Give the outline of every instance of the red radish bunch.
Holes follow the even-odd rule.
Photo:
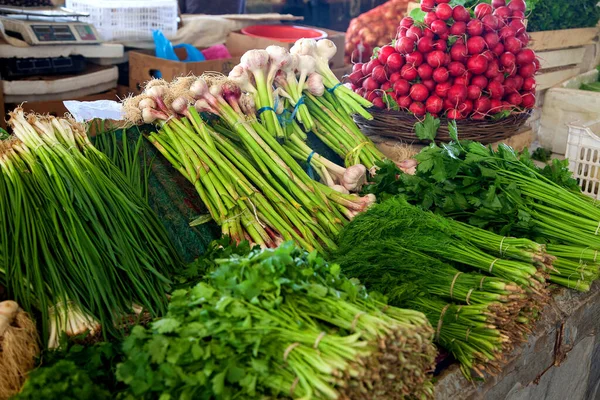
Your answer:
[[[426,14],[423,22],[416,22],[410,17],[403,18],[400,23],[396,39],[392,44],[379,48],[369,62],[355,65],[349,78],[352,89],[381,108],[386,107],[387,99],[393,99],[401,108],[420,116],[430,113],[436,116],[444,115],[451,119],[481,119],[506,111],[516,112],[533,108],[535,104],[535,74],[541,66],[534,52],[527,48],[529,37],[525,30],[524,19],[526,8],[524,0],[494,0],[491,5],[483,3],[476,6],[472,13],[463,6],[452,7],[446,0],[421,0],[421,8]]]

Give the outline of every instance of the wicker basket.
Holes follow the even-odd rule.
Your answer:
[[[430,144],[428,140],[423,141],[415,137],[414,126],[417,121],[416,117],[408,112],[371,109],[370,111],[373,116],[373,120],[367,120],[357,115],[353,117],[363,133],[368,136],[376,136],[392,138],[402,141],[418,144]],[[518,113],[499,120],[485,120],[481,121],[471,120],[464,120],[456,121],[460,140],[473,140],[485,144],[489,144],[506,139],[517,134],[530,116],[530,113]],[[449,142],[448,120],[442,116],[440,126],[437,133],[436,142]]]

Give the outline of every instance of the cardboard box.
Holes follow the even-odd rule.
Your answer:
[[[206,72],[220,72],[226,75],[230,72],[233,67],[238,64],[240,60],[239,56],[226,59],[212,60],[200,62],[185,62],[166,60],[155,57],[153,51],[131,51],[129,54],[129,90],[135,94],[139,94],[142,90],[145,83],[151,79],[158,70],[164,80],[170,81],[177,77],[193,74],[199,76]],[[185,50],[176,48],[176,52],[181,59],[186,59]],[[230,50],[231,55],[239,54]]]
[[[271,45],[276,45],[288,48],[292,47],[294,43],[279,42],[279,41],[271,39],[254,37],[245,35],[239,32],[231,32],[228,36],[226,43],[226,46],[232,54],[236,54],[241,55],[247,51],[253,49],[264,49]],[[337,53],[330,61],[330,68],[340,68],[344,67],[345,33],[321,28],[315,28],[327,32],[328,38],[337,46]]]

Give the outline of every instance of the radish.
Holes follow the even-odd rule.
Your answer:
[[[470,58],[467,62],[467,70],[471,72],[476,75],[482,74],[486,72],[488,68],[488,61],[483,55],[479,54]]]
[[[525,31],[517,36],[517,39],[522,43],[522,47],[526,47],[529,43],[530,39],[530,37]]]
[[[438,83],[442,83],[447,81],[449,78],[449,74],[448,70],[444,67],[440,67],[436,69],[435,69],[433,73],[433,80]]]
[[[503,107],[502,102],[500,99],[491,99],[491,102],[489,112],[491,114],[495,114],[501,111]]]
[[[427,88],[427,87],[422,84],[417,83],[412,86],[410,90],[410,95],[413,100],[417,102],[422,102],[426,100],[429,96],[429,92]]]
[[[525,18],[525,13],[521,11],[516,10],[512,12],[512,20],[518,20],[523,21]]]
[[[487,88],[488,83],[488,79],[485,76],[481,75],[477,75],[472,78],[471,83],[476,86],[477,86],[482,90],[486,88]]]
[[[393,88],[394,94],[395,92],[397,96],[407,96],[410,91],[410,84],[407,80],[403,79],[399,79],[393,84]]]
[[[410,53],[405,56],[406,63],[414,66],[417,67],[423,63],[424,59],[423,54],[417,51]]]
[[[464,63],[467,61],[468,57],[468,53],[467,48],[465,45],[461,44],[454,44],[450,50],[451,60],[456,61]]]
[[[435,20],[431,25],[431,30],[436,34],[441,36],[442,35],[448,32],[448,27],[445,21],[441,20]]]
[[[492,6],[488,4],[484,3],[481,3],[476,6],[474,11],[475,13],[476,18],[480,19],[487,15],[488,15],[492,14],[493,10]]]
[[[453,10],[451,6],[447,4],[443,3],[442,4],[438,4],[435,11],[437,17],[441,20],[446,21],[452,18]]]
[[[351,83],[356,86],[358,86],[360,85],[362,80],[364,77],[362,71],[355,71],[348,75],[348,78]]]
[[[368,91],[366,92],[367,94],[365,98],[369,101],[371,102],[376,98],[378,98],[378,95],[375,90],[371,91]]]
[[[459,62],[454,61],[448,64],[448,72],[449,72],[451,76],[455,77],[460,76],[465,74],[466,70],[464,64]]]
[[[487,15],[482,18],[482,22],[484,26],[484,30],[487,32],[492,31],[497,31],[499,26],[499,22],[497,18],[493,15]]]
[[[485,119],[485,115],[480,113],[474,113],[471,117],[470,116],[471,120],[476,120],[480,121]]]
[[[469,86],[470,82],[470,80],[466,74],[455,78],[454,80],[454,84],[457,85],[465,86],[465,87]]]
[[[415,26],[411,26],[413,27],[409,28],[406,34],[406,37],[414,40],[415,41],[419,40],[423,35],[423,32],[419,27]]]
[[[525,12],[526,10],[526,5],[524,1],[522,0],[511,0],[509,4],[508,3],[508,8],[512,11],[518,11]]]
[[[474,110],[479,113],[484,114],[485,114],[490,110],[491,106],[491,102],[489,98],[485,97],[482,97],[474,101]]]
[[[456,36],[460,36],[465,34],[467,30],[467,25],[465,22],[461,21],[456,21],[450,28],[449,33],[452,35]]]
[[[496,99],[498,100],[503,98],[504,94],[504,88],[502,84],[498,82],[494,81],[492,81],[488,84],[487,91],[489,92],[490,96],[492,99]]]
[[[501,56],[505,51],[505,47],[502,43],[498,43],[492,50],[494,54],[498,55],[496,56]]]
[[[450,81],[442,83],[441,83],[437,85],[435,89],[435,93],[438,97],[442,98],[446,98],[448,92],[453,85]]]
[[[516,84],[516,89],[519,91],[521,91],[525,80],[522,76],[518,75],[516,75],[512,78],[515,80]]]
[[[515,91],[515,92],[510,94],[508,97],[508,102],[513,105],[516,106],[518,106],[522,104],[522,97],[519,93]]]
[[[391,88],[392,90],[392,83],[388,82],[383,83],[380,88],[383,91],[387,93]]]
[[[439,50],[435,50],[427,55],[427,62],[431,67],[436,68],[441,67],[439,66],[445,65],[445,53]]]
[[[375,67],[382,64],[376,59],[374,59],[363,65],[362,70],[363,75],[365,76],[369,76],[372,72]]]
[[[380,84],[371,77],[367,77],[363,82],[362,85],[363,88],[368,91],[372,91],[378,89]]]
[[[480,36],[472,36],[474,37],[470,37],[467,41],[467,49],[469,54],[471,55],[480,54],[484,51],[486,44],[485,40]]]
[[[515,31],[515,35],[519,35],[524,33],[526,30],[524,23],[519,19],[514,19],[510,22],[509,26]]]
[[[446,4],[451,2],[451,0],[436,0],[436,4],[440,5],[442,4]]]
[[[507,101],[503,101],[501,111],[511,111],[515,108],[512,104]]]
[[[496,32],[487,32],[483,37],[489,49],[493,49],[496,45],[500,43],[500,41],[499,37]]]
[[[414,51],[416,41],[414,39],[407,37],[403,37],[399,39],[398,39],[395,44],[395,49],[398,53],[402,54],[406,54],[410,52]]]
[[[420,65],[417,69],[418,74],[421,79],[424,80],[428,80],[432,78],[433,74],[433,69],[430,65],[425,63],[425,64]]]
[[[527,109],[531,109],[535,107],[536,99],[535,95],[533,93],[527,92],[522,95],[522,101],[521,105]]]
[[[352,72],[354,72],[361,71],[362,73],[362,67],[363,63],[357,63],[352,66]]]
[[[506,6],[506,0],[492,0],[492,7],[495,9]]]
[[[408,29],[414,25],[414,20],[410,17],[404,17],[400,22],[400,27],[404,27]]]
[[[457,108],[463,116],[466,116],[470,115],[473,110],[473,103],[472,101],[467,99],[463,103],[459,104]]]
[[[494,10],[493,15],[494,16],[500,21],[505,21],[511,17],[512,16],[512,12],[509,8],[505,6],[506,7],[500,7]]]
[[[462,85],[459,85],[455,84],[448,90],[447,95],[448,100],[454,104],[457,105],[464,102],[467,98],[467,90],[466,86]]]
[[[516,63],[519,65],[529,64],[534,62],[536,58],[535,53],[530,49],[523,49],[516,54]]]
[[[416,68],[412,65],[406,64],[407,65],[403,66],[400,72],[402,78],[407,80],[408,81],[412,81],[416,79],[418,75]]]
[[[430,37],[423,37],[418,41],[417,46],[417,50],[423,54],[428,53],[434,50],[434,41],[435,40]]]
[[[379,109],[383,109],[387,107],[382,99],[383,98],[377,97],[371,101],[374,106]]]
[[[488,79],[492,79],[496,77],[497,76],[502,74],[497,60],[493,60],[493,61],[489,63],[485,75]]]
[[[446,110],[454,109],[456,106],[457,105],[453,103],[447,98],[446,97],[443,101],[443,109]]]
[[[509,37],[504,40],[504,42],[505,50],[514,54],[516,54],[520,52],[522,47],[522,42],[518,39],[515,37]]]
[[[397,81],[401,79],[401,77],[400,72],[395,72],[391,74],[389,79],[390,83],[394,84]]]
[[[534,63],[536,71],[537,73],[541,67],[541,66],[540,62],[538,58],[536,58],[534,59]]]
[[[396,39],[403,38],[401,37],[406,37],[406,33],[407,33],[409,28],[403,27],[399,27],[397,32]]]
[[[508,79],[507,77],[504,83],[505,92],[505,96],[506,96],[513,93],[518,91],[517,87],[518,83],[516,79],[514,78],[509,77]]]
[[[395,49],[391,46],[390,45],[386,45],[386,46],[381,47],[378,54],[378,61],[384,66],[387,62],[388,57],[392,54],[395,53]]]
[[[424,23],[429,26],[431,25],[431,23],[439,19],[436,14],[435,12],[431,11],[429,12],[428,12],[424,18]]]
[[[403,67],[405,63],[405,59],[404,58],[401,54],[397,53],[392,53],[387,59],[386,65],[387,65],[389,71],[394,72],[398,72]]]
[[[435,39],[435,34],[429,27],[425,27],[423,31],[423,37],[427,37],[433,39]]]
[[[385,69],[382,65],[377,65],[373,70],[371,76],[374,80],[380,84],[384,83],[384,82],[388,81],[388,78]]]
[[[455,21],[459,21],[468,22],[471,18],[471,16],[469,12],[465,7],[461,5],[458,5],[453,8],[452,16]]]
[[[364,88],[360,87],[361,88],[358,88],[354,90],[355,92],[356,93],[362,97],[365,97],[366,96],[366,92]]]
[[[425,106],[422,102],[419,102],[415,101],[410,105],[409,110],[409,111],[418,116],[423,116],[427,113]]]
[[[447,118],[453,120],[460,120],[464,119],[463,115],[461,114],[459,110],[455,109],[449,109],[447,113]]]
[[[535,66],[532,62],[531,64],[527,64],[519,66],[518,74],[524,78],[528,78],[534,76],[535,74]]]
[[[436,87],[437,84],[436,83],[433,79],[428,79],[430,80],[423,80],[421,83],[427,88],[430,93],[434,91]]]
[[[440,97],[436,95],[431,95],[427,100],[425,104],[427,112],[431,113],[432,114],[438,114],[442,111],[443,107],[443,101]]]
[[[421,4],[420,6],[422,11],[427,12],[429,12],[433,10],[435,6],[435,0],[421,0]]]
[[[412,100],[410,96],[401,96],[403,97],[399,97],[397,101],[398,104],[401,108],[408,109],[412,103]]]
[[[483,24],[480,20],[476,19],[469,21],[467,25],[467,33],[471,36],[478,36],[482,35],[483,31]]]
[[[473,84],[467,87],[467,98],[471,100],[476,100],[480,98],[482,94],[482,89],[478,86],[477,86]]]
[[[515,66],[516,64],[516,57],[513,53],[509,52],[506,52],[501,55],[500,60],[501,65],[506,68],[510,68]]]
[[[435,40],[434,46],[435,50],[439,50],[443,52],[447,51],[447,41],[445,40],[440,39],[436,41]]]
[[[494,81],[499,83],[502,84],[504,83],[505,79],[505,75],[501,73],[499,74],[490,80],[490,81]]]
[[[496,60],[496,56],[493,52],[489,50],[485,50],[481,55],[483,55],[489,63],[490,62],[494,60]]]
[[[522,89],[526,91],[531,91],[535,90],[536,86],[536,82],[534,78],[530,77],[526,78],[525,77],[523,84]]]
[[[516,33],[514,29],[513,29],[509,26],[504,26],[500,31],[500,35],[499,35],[501,39],[507,39],[507,38],[516,36]]]

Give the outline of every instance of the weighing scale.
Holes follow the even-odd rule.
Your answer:
[[[102,42],[95,28],[91,24],[79,21],[79,17],[86,17],[90,14],[79,13],[63,8],[27,8],[0,6],[0,22],[4,27],[6,35],[22,40],[31,45],[84,44],[97,44]]]

